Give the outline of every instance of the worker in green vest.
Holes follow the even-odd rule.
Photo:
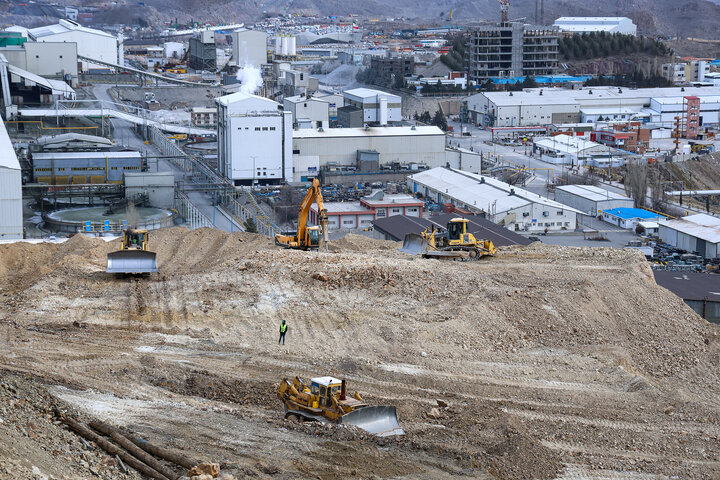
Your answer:
[[[281,340],[283,345],[285,344],[285,337],[287,330],[288,327],[285,320],[282,320],[280,327],[280,336],[278,342],[279,345]]]

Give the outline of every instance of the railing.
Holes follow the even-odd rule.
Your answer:
[[[174,201],[175,208],[180,216],[184,219],[187,226],[192,230],[205,227],[214,228],[212,220],[196,207],[190,200],[186,194],[176,189]]]

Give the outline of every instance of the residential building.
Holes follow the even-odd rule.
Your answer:
[[[622,194],[617,193],[592,185],[560,185],[555,188],[555,200],[578,210],[590,216],[596,216],[603,210],[609,210],[617,208],[630,208],[634,207],[634,200]]]
[[[679,249],[697,253],[707,259],[720,258],[720,250],[718,246],[720,242],[720,219],[706,214],[696,214],[676,219],[667,219],[659,221],[659,236],[661,240]]]
[[[231,33],[232,43],[232,55],[236,65],[240,67],[247,65],[252,65],[258,67],[262,65],[268,64],[268,36],[266,32],[256,30],[244,29],[245,28],[236,30]]]
[[[618,207],[607,210],[600,211],[600,219],[624,229],[634,230],[640,222],[653,221],[657,222],[667,217],[665,215],[640,208]]]
[[[325,129],[329,128],[329,103],[322,99],[314,97],[308,97],[304,95],[297,95],[299,96],[286,97],[283,101],[284,110],[292,113],[293,123],[294,128],[321,128]]]
[[[637,26],[628,17],[560,17],[554,22],[554,26],[564,33],[598,33],[603,32],[611,34],[616,33],[635,36],[637,33]]]
[[[486,81],[492,77],[504,77],[550,75],[556,73],[558,62],[558,28],[550,26],[536,26],[524,24],[520,22],[506,22],[478,28],[471,30],[467,46],[467,61],[470,81],[478,84]]]
[[[413,57],[409,55],[401,55],[399,56],[372,56],[370,59],[370,68],[376,71],[380,77],[390,77],[394,76],[403,78],[410,75],[414,74],[415,70],[415,62]]]
[[[675,83],[705,82],[707,75],[711,73],[711,58],[685,61],[662,64],[662,75],[669,80]]]
[[[0,240],[14,240],[23,238],[23,215],[22,192],[22,181],[21,168],[11,141],[5,127],[4,122],[0,118]]]
[[[338,121],[342,126],[347,128],[356,127],[361,127],[365,124],[382,126],[402,121],[401,104],[401,98],[400,96],[377,90],[365,88],[358,88],[347,90],[343,92],[345,106],[338,110]],[[355,118],[362,118],[362,123],[360,124]]]
[[[191,111],[191,125],[198,127],[213,127],[217,126],[217,108],[193,107]]]
[[[215,99],[218,106],[218,125],[217,129],[219,170],[237,185],[264,184],[278,184],[292,180],[293,176],[292,113],[284,111],[278,103],[266,98],[239,92]]]
[[[421,194],[424,198],[440,204],[448,203],[476,214],[483,214],[490,220],[511,230],[531,232],[575,230],[577,226],[577,215],[582,212],[553,200],[538,195],[487,176],[479,175],[450,168],[438,167],[409,176],[406,183],[413,193]]]

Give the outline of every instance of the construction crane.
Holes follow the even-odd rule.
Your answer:
[[[389,436],[404,435],[404,431],[399,425],[395,406],[369,406],[356,391],[352,396],[346,393],[346,381],[329,376],[312,378],[308,383],[297,376],[291,383],[286,377],[281,383],[277,392],[285,408],[285,418],[292,418],[303,421],[317,421],[325,423],[337,423],[354,425],[378,436]]]
[[[510,3],[510,0],[497,0],[501,5],[501,22],[503,23],[507,23],[508,21],[508,15]]]
[[[307,250],[312,249],[316,250],[320,247],[321,235],[326,249],[328,240],[328,220],[327,211],[324,207],[320,184],[318,179],[314,178],[310,187],[307,192],[299,210],[298,219],[298,228],[296,232],[285,232],[275,236],[275,244],[287,248]],[[308,216],[312,203],[316,203],[318,208],[318,220],[319,226],[307,227]]]

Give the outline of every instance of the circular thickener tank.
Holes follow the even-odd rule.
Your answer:
[[[103,231],[104,221],[109,221],[114,232],[121,226],[123,221],[127,221],[128,225],[138,228],[150,230],[174,226],[175,215],[171,210],[149,207],[135,207],[130,209],[122,208],[110,213],[107,207],[84,207],[59,210],[45,214],[43,218],[46,228],[56,232],[65,232],[72,233],[85,230],[86,222],[90,221],[95,231]]]

